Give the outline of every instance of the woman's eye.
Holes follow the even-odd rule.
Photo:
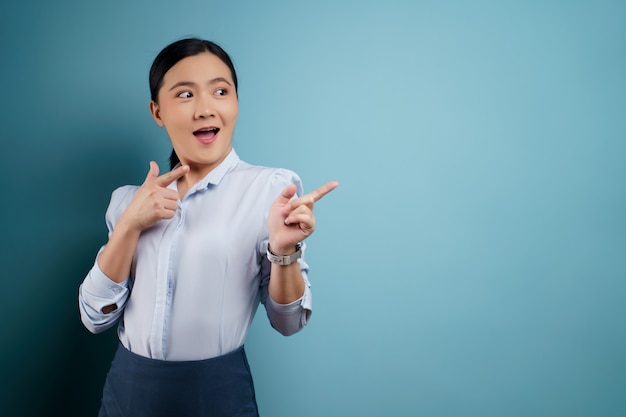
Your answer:
[[[191,98],[192,96],[191,92],[187,91],[186,91],[179,93],[177,97],[184,98]]]
[[[227,90],[223,88],[220,88],[215,91],[215,95],[222,96],[226,95],[227,94]]]

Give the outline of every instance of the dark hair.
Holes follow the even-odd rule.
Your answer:
[[[158,93],[163,83],[163,79],[166,73],[177,63],[185,58],[203,53],[209,53],[215,55],[229,68],[234,84],[235,92],[237,92],[238,83],[235,68],[229,56],[220,46],[213,42],[197,38],[187,38],[172,43],[164,48],[155,58],[150,69],[149,78],[149,83],[151,98],[153,101],[158,102]],[[173,149],[170,158],[170,170],[180,162],[174,150]]]

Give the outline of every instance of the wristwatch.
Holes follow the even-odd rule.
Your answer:
[[[302,256],[301,244],[299,242],[296,246],[296,252],[290,255],[280,255],[274,254],[271,250],[269,243],[268,242],[267,251],[267,257],[271,262],[275,264],[284,266],[292,264],[294,262]]]

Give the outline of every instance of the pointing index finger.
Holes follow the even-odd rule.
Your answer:
[[[311,192],[295,200],[292,204],[297,205],[300,203],[304,203],[304,204],[317,202],[327,194],[336,188],[340,184],[336,181],[331,181]]]
[[[186,165],[181,165],[181,166],[158,177],[157,180],[158,184],[164,187],[166,187],[173,182],[179,179],[183,176],[189,171],[189,167]]]
[[[308,194],[312,194],[314,202],[317,202],[327,194],[336,188],[339,184],[337,181],[332,181],[322,186],[310,193]]]

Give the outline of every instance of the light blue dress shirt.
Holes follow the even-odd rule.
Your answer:
[[[100,269],[96,261],[79,289],[79,305],[82,323],[93,333],[98,333],[118,323],[118,335],[122,344],[132,352],[145,357],[163,360],[199,360],[218,356],[231,352],[243,344],[259,303],[263,303],[272,326],[284,335],[293,334],[306,325],[312,309],[310,285],[307,277],[308,267],[303,258],[298,260],[305,282],[305,294],[291,304],[277,304],[268,294],[271,265],[266,256],[268,237],[266,222],[269,208],[285,187],[292,183],[297,184],[297,195],[303,195],[302,183],[296,174],[288,170],[254,166],[241,161],[233,149],[224,161],[191,189],[180,203],[172,219],[162,220],[141,234],[134,256],[128,280],[118,284],[108,278]],[[138,186],[123,186],[114,191],[105,216],[110,235],[117,221],[134,196]],[[105,315],[101,308],[117,303],[118,309]],[[175,181],[168,187],[177,190]]]

